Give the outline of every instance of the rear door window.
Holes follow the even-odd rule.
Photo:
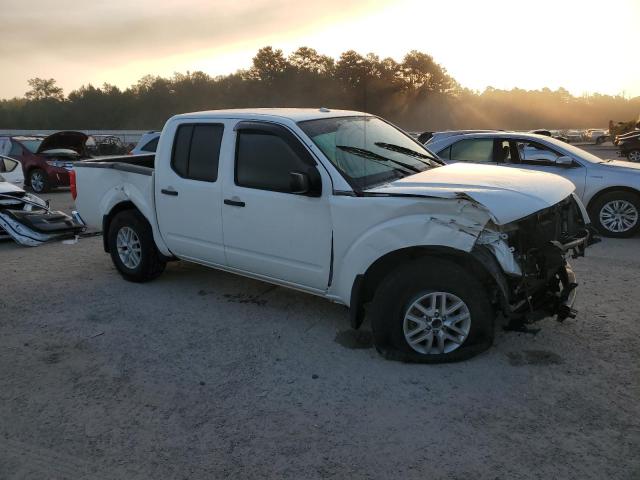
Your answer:
[[[224,127],[218,124],[183,124],[178,127],[174,142],[171,164],[172,168],[179,176],[189,179],[212,182],[217,180],[219,157]]]

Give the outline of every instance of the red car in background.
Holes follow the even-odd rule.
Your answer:
[[[70,131],[61,131],[45,137],[17,136],[0,138],[1,153],[20,161],[22,165],[26,186],[37,193],[47,192],[53,188],[69,186],[69,173],[72,169],[75,162],[83,159],[90,158],[86,144],[88,136],[82,132]]]

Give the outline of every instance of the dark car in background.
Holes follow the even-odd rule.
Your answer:
[[[620,155],[626,157],[629,161],[636,162],[640,162],[640,129],[638,129],[623,135],[617,136],[614,142],[618,147]]]
[[[127,145],[117,136],[113,135],[90,135],[86,144],[88,153],[94,156],[102,156],[123,155],[127,153],[129,149]]]
[[[88,136],[82,132],[70,131],[61,131],[45,137],[16,136],[0,139],[4,146],[5,153],[10,157],[19,160],[22,165],[25,181],[25,185],[35,192],[39,193],[46,192],[54,188],[69,186],[69,173],[72,169],[75,162],[90,157],[86,144]]]
[[[161,132],[157,131],[150,131],[143,134],[139,140],[137,144],[129,153],[131,155],[142,155],[156,152],[157,147]]]

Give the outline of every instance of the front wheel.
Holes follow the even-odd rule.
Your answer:
[[[28,178],[28,184],[32,191],[36,193],[45,193],[49,191],[50,187],[48,179],[46,173],[41,169],[35,169],[30,171]]]
[[[592,220],[600,232],[605,236],[623,238],[632,236],[637,232],[640,227],[640,197],[632,192],[622,191],[615,191],[604,194],[595,201],[591,209],[591,214]]]
[[[161,257],[155,245],[151,227],[145,218],[136,210],[126,210],[117,214],[113,219],[110,225],[108,235],[108,244],[113,263],[124,278],[133,282],[145,282],[154,279],[164,271],[166,263]]]
[[[628,160],[632,162],[640,162],[640,150],[631,150],[627,155]]]
[[[373,333],[376,347],[386,358],[419,363],[438,363],[464,360],[484,351],[492,344],[494,333],[494,313],[484,286],[468,272],[453,262],[429,257],[425,257],[400,266],[385,279],[377,290],[371,305]]]

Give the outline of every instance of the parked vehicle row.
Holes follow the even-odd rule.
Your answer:
[[[21,162],[26,185],[30,187],[35,193],[43,193],[57,187],[69,186],[69,173],[75,163],[80,160],[90,158],[86,143],[89,136],[83,133],[72,131],[61,131],[45,137],[37,137],[17,136],[0,138],[0,143],[3,147],[3,154]]]
[[[103,231],[104,248],[125,280],[141,282],[160,276],[168,260],[190,261],[318,295],[350,308],[352,327],[359,327],[366,314],[370,316],[376,348],[387,357],[420,362],[434,362],[464,359],[490,346],[494,333],[494,318],[499,312],[510,318],[572,317],[577,281],[565,257],[582,255],[589,241],[589,219],[572,183],[560,176],[495,166],[463,164],[443,166],[438,158],[402,131],[377,117],[357,112],[301,109],[207,111],[169,118],[159,138],[157,154],[77,163],[71,178],[79,215],[92,227]]]
[[[583,150],[547,136],[514,132],[490,132],[488,133],[472,133],[448,137],[428,142],[426,146],[446,163],[477,163],[552,173],[568,179],[574,184],[577,194],[587,207],[595,226],[605,235],[613,237],[630,237],[640,230],[640,164],[616,160],[603,160]]]

